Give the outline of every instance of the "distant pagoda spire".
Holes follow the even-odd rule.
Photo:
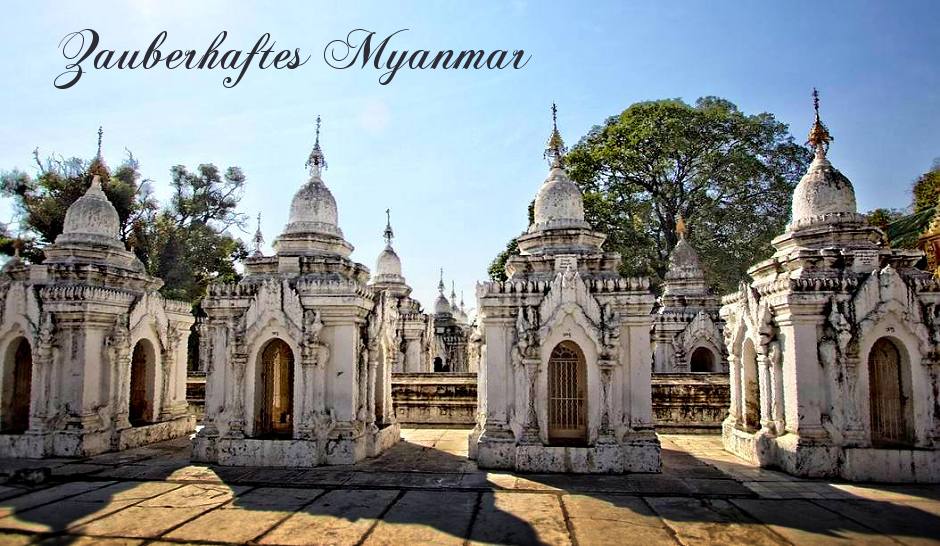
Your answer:
[[[316,119],[316,137],[314,146],[305,165],[310,171],[311,177],[320,177],[322,171],[327,168],[327,163],[319,141],[321,125],[321,117],[318,115]]]
[[[110,172],[103,158],[102,151],[103,128],[100,125],[97,134],[97,149],[95,157],[89,166],[88,173],[92,175],[92,177],[99,176],[104,180],[110,179]]]
[[[440,277],[438,285],[439,294],[443,296],[445,288],[445,286],[443,280],[443,268],[440,268]]]
[[[256,231],[252,239],[253,246],[254,250],[252,256],[255,257],[262,257],[263,255],[262,250],[261,250],[264,243],[264,240],[261,229],[261,213],[259,212],[257,216],[257,226]]]
[[[390,209],[386,209],[387,220],[387,224],[383,234],[386,244],[386,246],[390,248],[394,237],[394,233],[390,224]]]
[[[825,124],[821,121],[819,113],[819,93],[814,86],[812,95],[815,113],[815,119],[808,136],[807,143],[814,147],[816,158],[825,159],[829,146],[829,143],[834,140]]]
[[[558,129],[557,124],[557,106],[553,101],[551,109],[552,113],[553,128],[550,136],[547,142],[543,157],[548,160],[552,167],[561,167],[563,163],[564,157],[567,152],[567,149]]]

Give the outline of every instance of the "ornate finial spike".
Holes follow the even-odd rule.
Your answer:
[[[454,279],[453,281],[452,279],[452,287],[451,296],[451,300],[454,304],[456,302],[455,283]]]
[[[386,242],[387,247],[391,247],[391,242],[394,236],[394,233],[390,224],[390,209],[386,209],[387,220],[387,224],[385,229],[383,233],[383,236]]]
[[[253,253],[253,257],[262,257],[263,255],[261,248],[264,243],[264,239],[261,230],[260,226],[261,222],[261,213],[259,212],[257,216],[257,228],[252,240],[254,249]]]
[[[443,281],[443,268],[440,268],[440,279],[438,285],[438,289],[441,295],[443,295],[445,287]]]
[[[679,239],[685,239],[687,228],[683,216],[679,214],[676,221],[676,227],[675,229]]]
[[[461,310],[463,310],[465,306],[464,301],[464,292],[462,289],[461,293],[460,302],[460,306]]]
[[[553,129],[546,145],[543,157],[549,161],[552,168],[561,167],[563,163],[563,159],[567,149],[557,127],[557,107],[553,101],[552,108]]]
[[[310,169],[311,176],[319,177],[323,170],[327,169],[327,163],[319,142],[321,123],[321,119],[319,114],[316,119],[316,132],[315,143],[306,163],[305,166]]]
[[[814,146],[817,158],[824,159],[828,150],[829,144],[833,139],[824,123],[822,123],[819,113],[819,95],[817,89],[813,88],[813,101],[815,114],[815,118],[809,134],[807,143]]]
[[[103,127],[99,126],[98,132],[97,149],[96,157],[100,159],[102,156],[102,145],[103,131]]]

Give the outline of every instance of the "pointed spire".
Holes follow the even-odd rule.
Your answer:
[[[391,248],[391,243],[394,236],[394,233],[390,224],[390,209],[386,209],[387,220],[387,224],[383,234],[387,247]]]
[[[438,286],[439,293],[443,296],[445,288],[445,286],[443,280],[443,268],[441,268],[440,271],[440,278]]]
[[[829,144],[833,139],[829,132],[827,127],[821,121],[819,113],[819,95],[817,90],[814,86],[812,95],[815,113],[815,119],[809,134],[807,143],[814,147],[817,158],[825,159]]]
[[[314,146],[305,165],[310,171],[311,177],[319,177],[323,170],[327,169],[327,164],[319,142],[321,123],[321,119],[319,114],[316,119],[316,137]]]
[[[680,213],[677,217],[675,230],[680,240],[685,239],[686,235],[687,228],[683,217]]]
[[[252,239],[253,245],[254,250],[252,256],[255,257],[263,257],[262,247],[264,243],[264,239],[262,233],[260,225],[261,223],[261,213],[259,212],[257,216],[257,226],[256,231]]]
[[[455,283],[454,279],[453,281],[452,279],[452,290],[450,296],[451,302],[456,303]]]
[[[464,292],[462,289],[461,293],[460,302],[460,310],[463,311],[465,310],[464,296]]]
[[[102,149],[103,129],[100,125],[97,134],[97,149],[95,157],[89,166],[88,172],[94,176],[100,176],[106,179],[110,179],[110,173],[102,155]]]
[[[543,157],[548,160],[552,168],[562,166],[564,156],[567,151],[565,144],[557,128],[557,107],[553,101],[552,108],[553,130],[547,142]]]

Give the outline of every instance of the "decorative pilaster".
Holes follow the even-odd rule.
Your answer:
[[[523,432],[523,442],[528,443],[539,443],[539,426],[536,405],[537,388],[540,369],[540,360],[536,358],[524,358],[523,365],[526,373],[527,381],[526,411]]]

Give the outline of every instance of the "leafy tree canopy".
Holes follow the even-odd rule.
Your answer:
[[[117,210],[121,223],[121,237],[143,262],[149,273],[164,280],[162,292],[165,296],[198,304],[204,296],[208,284],[214,280],[233,281],[239,279],[234,263],[248,255],[244,244],[228,231],[244,227],[245,217],[236,210],[244,188],[245,176],[238,167],[230,167],[224,173],[212,164],[199,165],[193,173],[181,165],[171,169],[173,195],[168,206],[161,210],[152,193],[150,180],[141,180],[139,164],[130,152],[120,166],[112,173],[99,155],[90,161],[56,156],[41,161],[37,150],[33,155],[37,167],[34,175],[16,170],[0,175],[0,195],[13,199],[21,225],[22,256],[36,264],[43,260],[42,248],[53,241],[62,231],[67,208],[87,190],[95,174],[101,175],[104,192]],[[0,231],[0,252],[10,255],[14,254],[14,235],[8,225]]]
[[[940,197],[940,159],[936,159],[933,164],[931,169],[922,175],[915,181],[912,189],[914,213],[919,213],[925,210],[936,206]]]

